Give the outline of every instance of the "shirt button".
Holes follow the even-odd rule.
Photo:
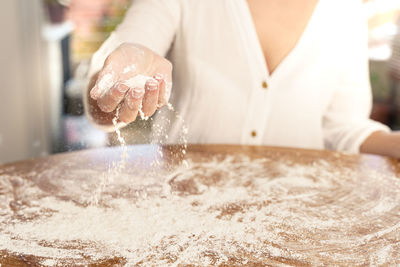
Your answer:
[[[263,81],[262,86],[262,88],[267,89],[268,87],[268,83],[265,81]]]
[[[251,133],[252,138],[253,137],[256,137],[257,135],[256,131],[253,130]]]

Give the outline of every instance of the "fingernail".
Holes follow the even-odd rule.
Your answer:
[[[114,86],[116,86],[118,91],[122,93],[126,93],[129,89],[130,88],[125,85],[121,83],[119,83]]]
[[[141,88],[135,87],[137,88],[134,88],[131,90],[131,94],[133,98],[139,99],[143,97],[144,93],[144,90]]]
[[[151,91],[153,90],[157,90],[158,88],[158,83],[156,81],[152,80],[151,80],[147,82],[146,85],[146,89]]]
[[[155,80],[160,81],[164,79],[164,76],[161,74],[156,74],[155,76],[154,74],[154,79],[157,79]]]

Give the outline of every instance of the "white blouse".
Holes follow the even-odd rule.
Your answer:
[[[320,0],[306,29],[295,47],[273,73],[269,73],[246,0],[134,0],[122,23],[93,57],[90,75],[98,71],[102,66],[106,57],[119,45],[124,42],[140,43],[162,55],[166,55],[174,65],[172,94],[170,102],[182,116],[187,127],[189,143],[213,143],[284,146],[319,149],[325,148],[357,153],[362,142],[374,131],[389,131],[388,127],[369,119],[372,100],[368,73],[367,44],[367,28],[363,13],[361,0]],[[166,127],[170,143],[179,142],[182,131],[182,121],[175,119],[165,107],[153,120],[154,125]]]

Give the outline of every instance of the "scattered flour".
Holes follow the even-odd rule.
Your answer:
[[[120,143],[122,150],[120,166],[122,168],[121,170],[125,167],[126,161],[128,157],[127,148],[126,142],[124,138],[122,137],[120,129],[118,126],[118,122],[120,114],[121,105],[119,105],[116,110],[116,112],[115,116],[112,121],[114,126],[114,129],[117,135],[117,138]]]
[[[56,266],[57,262],[55,260],[51,259],[47,259],[43,261],[40,263],[44,266]],[[0,266],[1,267],[1,264]]]
[[[98,205],[99,198],[105,189],[105,187],[109,185],[113,180],[113,174],[117,175],[122,172],[126,166],[128,156],[129,158],[127,145],[125,140],[122,136],[118,120],[119,120],[121,105],[118,105],[116,109],[116,113],[112,121],[114,128],[115,133],[117,134],[117,138],[120,143],[121,149],[121,158],[119,162],[112,162],[112,166],[106,172],[101,175],[102,179],[94,193],[92,197],[91,204]]]
[[[191,151],[187,168],[181,166],[169,171],[159,172],[151,176],[127,171],[118,175],[99,197],[99,205],[88,205],[84,198],[92,193],[92,185],[102,180],[97,169],[84,170],[70,166],[71,172],[62,176],[64,166],[54,166],[44,175],[37,174],[33,181],[4,175],[0,177],[0,248],[15,254],[25,254],[45,258],[45,262],[69,265],[88,264],[109,259],[123,265],[170,265],[175,266],[189,264],[204,266],[211,265],[354,265],[395,265],[400,263],[400,235],[398,217],[394,214],[400,214],[400,182],[398,178],[365,170],[361,172],[331,164],[322,160],[310,165],[296,164],[273,158],[251,159],[244,156],[228,156],[216,155],[212,158],[194,158]],[[58,190],[50,193],[37,186],[36,180]],[[381,206],[380,200],[385,200],[387,195],[398,205],[387,204],[387,209]],[[373,214],[366,212],[375,207]]]
[[[148,120],[149,118],[147,115],[146,117],[142,109],[142,103],[141,103],[138,111],[139,115],[142,120]]]
[[[148,80],[152,80],[156,81],[156,80],[149,76],[141,75],[137,75],[125,81],[121,81],[121,84],[123,84],[129,87],[130,88],[144,88],[146,83]]]

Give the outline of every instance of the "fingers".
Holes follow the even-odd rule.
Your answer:
[[[146,82],[145,87],[145,93],[143,98],[142,109],[144,115],[148,117],[154,114],[157,108],[159,91],[159,84],[156,80],[152,79],[150,79]]]
[[[166,104],[167,102],[165,98],[165,94],[166,90],[165,81],[162,75],[160,74],[156,74],[154,77],[154,79],[158,82],[159,88],[158,100],[157,104],[157,108],[160,108]]]
[[[159,82],[159,89],[158,106],[159,108],[167,104],[171,93],[172,83],[172,65],[169,61],[165,60],[164,60],[163,64],[161,64],[157,70],[157,74],[153,77]]]
[[[119,119],[123,122],[128,123],[132,122],[136,119],[137,115],[142,103],[142,101],[144,94],[144,89],[142,88],[133,88],[129,90],[129,91],[126,95],[123,103],[121,107],[120,112]]]
[[[136,87],[130,90],[126,95],[120,111],[120,120],[126,123],[133,122],[136,118],[141,107],[144,116],[148,117],[154,114],[157,108],[158,97],[159,91],[159,83],[154,79],[148,79],[145,84],[144,88]]]
[[[117,83],[109,90],[103,95],[101,96],[97,99],[97,103],[100,109],[104,112],[108,113],[113,111],[119,104],[124,98],[129,89],[129,87],[123,84],[119,83]]]

